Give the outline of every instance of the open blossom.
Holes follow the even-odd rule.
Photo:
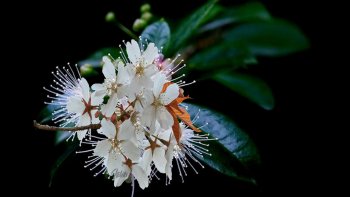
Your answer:
[[[207,135],[199,135],[200,129],[195,127],[188,112],[182,102],[190,97],[185,95],[182,87],[192,84],[181,81],[175,82],[185,75],[173,79],[172,75],[184,67],[172,60],[162,61],[163,57],[154,43],[149,43],[145,51],[136,41],[126,42],[126,54],[122,49],[121,58],[115,59],[110,56],[103,57],[103,65],[102,72],[105,78],[103,82],[94,84],[91,88],[86,80],[73,72],[71,68],[56,71],[55,78],[59,81],[54,81],[57,86],[46,90],[53,94],[51,104],[60,106],[54,113],[54,119],[64,127],[70,123],[77,127],[93,124],[100,124],[100,128],[94,133],[90,133],[89,137],[85,137],[88,130],[81,130],[76,132],[82,144],[92,145],[92,149],[78,151],[78,153],[92,152],[93,154],[89,156],[85,166],[93,170],[98,169],[95,175],[104,174],[113,179],[114,186],[118,187],[128,180],[131,180],[133,188],[135,180],[142,189],[148,187],[150,180],[158,173],[165,174],[169,183],[173,176],[173,166],[177,166],[181,179],[186,172],[186,168],[190,166],[197,173],[192,161],[202,166],[197,159],[205,154],[209,154],[204,141],[210,140]]]
[[[76,77],[73,71],[70,66],[69,69],[62,68],[64,70],[57,68],[56,77],[60,82],[54,81],[59,86],[55,88],[58,93],[55,94],[56,96],[51,104],[55,104],[61,107],[53,113],[54,120],[58,119],[62,126],[65,126],[71,124],[78,127],[98,123],[99,121],[95,116],[97,111],[97,107],[102,103],[102,98],[95,97],[95,93],[90,93],[90,87],[88,83],[85,78]],[[86,134],[88,129],[77,132],[78,139],[81,141]],[[45,90],[49,91],[48,89]]]
[[[167,87],[165,91],[162,91],[164,86],[166,82],[166,77],[162,73],[158,73],[154,78],[153,96],[149,102],[151,105],[144,109],[143,113],[143,117],[144,124],[150,128],[151,133],[154,133],[156,129],[155,126],[156,120],[160,125],[162,129],[168,129],[174,124],[173,117],[169,112],[166,107],[169,104],[178,97],[179,93],[179,88],[177,84],[172,84]]]
[[[139,93],[143,88],[150,89],[152,88],[153,84],[152,76],[156,74],[158,70],[156,66],[155,62],[158,56],[158,50],[154,43],[149,43],[146,50],[144,51],[141,50],[138,43],[134,40],[130,41],[132,42],[127,42],[126,47],[127,55],[130,62],[131,63],[127,63],[127,69],[130,75],[131,83],[129,87],[128,94],[130,100],[134,100],[134,97],[139,94]]]

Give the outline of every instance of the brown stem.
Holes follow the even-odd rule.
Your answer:
[[[92,124],[84,126],[76,127],[58,127],[46,125],[41,125],[43,124],[37,123],[34,119],[33,124],[33,126],[38,129],[42,130],[53,131],[79,131],[89,129],[97,129],[101,128],[101,124]]]

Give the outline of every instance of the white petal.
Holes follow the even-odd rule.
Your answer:
[[[90,97],[90,87],[88,83],[85,78],[81,78],[81,80],[79,82],[82,91],[83,99],[87,102],[89,101]]]
[[[87,113],[85,114],[81,116],[80,115],[79,121],[77,125],[78,126],[85,126],[90,124],[91,123],[89,115]],[[84,138],[88,130],[80,130],[82,131],[77,131],[77,136],[80,141]]]
[[[111,117],[112,115],[115,111],[115,109],[118,103],[117,95],[116,94],[112,94],[112,95],[109,99],[107,103],[107,104],[102,106],[101,109],[102,114],[106,116],[107,117]]]
[[[106,89],[104,85],[103,84],[99,84],[95,83],[97,84],[93,84],[91,88],[95,91],[104,90]]]
[[[126,140],[131,138],[135,136],[135,128],[132,124],[130,120],[130,119],[126,120],[120,125],[120,128],[118,134],[118,140]]]
[[[150,175],[151,171],[152,170],[150,165],[152,161],[152,151],[151,149],[147,149],[143,154],[141,161],[139,162],[140,166],[144,169],[147,175]]]
[[[85,136],[88,130],[83,130],[75,132],[77,133],[77,136],[80,141],[83,140],[83,139]]]
[[[163,148],[159,147],[157,149],[156,147],[154,151],[153,152],[153,161],[158,171],[162,173],[165,173],[165,168],[167,161],[165,158],[165,150]]]
[[[165,92],[160,95],[160,99],[163,105],[167,105],[172,102],[172,101],[178,97],[179,93],[179,88],[177,84],[172,84],[168,86]]]
[[[169,113],[165,107],[158,107],[158,108],[156,112],[156,117],[159,122],[161,127],[166,130],[173,126],[174,122],[173,118],[170,113]]]
[[[169,141],[171,133],[172,133],[172,129],[171,128],[166,130],[162,132],[161,131],[158,135],[158,138],[168,141]]]
[[[119,170],[115,173],[114,182],[114,186],[117,187],[119,186],[129,177],[130,171],[129,167],[125,165],[121,165],[124,166],[120,169],[116,169]]]
[[[82,98],[76,96],[74,97],[70,97],[67,104],[67,109],[69,113],[83,114],[82,113],[84,112],[85,108],[85,106],[83,102],[82,103]]]
[[[148,126],[150,128],[152,127],[154,129],[155,120],[156,114],[156,110],[154,106],[150,105],[145,108],[144,109],[143,113],[141,117],[141,122],[144,126]]]
[[[121,143],[123,154],[124,152],[124,155],[133,161],[137,161],[141,156],[141,150],[133,143],[127,140]]]
[[[139,59],[141,56],[141,54],[140,49],[138,44],[135,40],[131,40],[131,44],[130,42],[127,42],[126,46],[126,50],[128,55],[129,60],[134,64],[136,64]]]
[[[152,89],[152,88],[154,84],[153,80],[148,76],[144,75],[139,78],[139,84],[142,85],[140,86],[145,88],[148,89]]]
[[[168,180],[172,180],[172,164],[174,149],[174,144],[170,144],[168,147],[167,152],[166,150],[166,155],[165,155],[167,162],[165,169],[166,172],[165,172],[167,176],[170,179]]]
[[[99,94],[96,94],[100,92],[93,92],[91,95],[91,105],[94,106],[100,106],[98,105],[102,104],[103,100],[103,97],[98,95]]]
[[[150,78],[154,75],[159,71],[155,64],[151,64],[147,66],[144,71],[144,75]]]
[[[121,84],[125,85],[129,83],[130,83],[130,77],[126,67],[123,66],[125,65],[121,62],[119,62],[118,65],[118,71],[117,84]]]
[[[108,174],[111,175],[118,169],[122,168],[122,163],[123,159],[121,155],[116,153],[113,151],[111,151],[108,156],[107,159],[106,166]]]
[[[158,48],[153,44],[155,43],[149,43],[147,49],[145,50],[143,54],[145,66],[146,65],[153,63],[153,62],[158,56]]]
[[[111,143],[107,138],[106,140],[98,141],[96,146],[94,150],[94,155],[96,156],[103,157],[107,157],[111,148]]]
[[[154,96],[158,98],[166,81],[166,76],[160,72],[156,74],[154,79],[154,83],[153,92]]]
[[[115,125],[111,122],[110,121],[106,121],[104,118],[101,122],[101,128],[99,129],[99,133],[100,132],[104,135],[110,139],[114,139],[116,133],[116,129]]]
[[[110,79],[116,79],[116,73],[115,68],[110,58],[106,56],[104,56],[103,59],[104,64],[103,67],[102,71],[105,77],[105,78]]]
[[[133,175],[136,179],[137,180],[140,187],[140,188],[144,189],[144,188],[148,187],[149,183],[149,181],[148,177],[146,173],[138,164],[132,166],[132,173]]]

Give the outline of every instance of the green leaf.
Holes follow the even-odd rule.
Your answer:
[[[51,170],[50,177],[49,187],[51,187],[53,180],[59,168],[68,157],[79,147],[79,142],[77,141],[70,143],[67,147],[65,151],[56,161],[54,165]]]
[[[102,57],[108,55],[109,53],[112,57],[117,58],[120,56],[120,50],[117,48],[102,48],[94,53],[84,60],[80,61],[78,64],[79,66],[90,65],[95,68],[101,68],[102,66]]]
[[[191,117],[194,117],[200,109],[199,117],[195,124],[198,126],[204,125],[208,122],[208,125],[201,128],[202,131],[209,134],[218,140],[211,141],[208,148],[212,156],[203,155],[203,158],[198,157],[209,166],[218,171],[229,176],[242,180],[250,182],[255,184],[255,181],[251,172],[260,164],[260,158],[255,145],[246,133],[243,132],[235,123],[225,116],[219,113],[209,109],[191,104],[186,104]]]
[[[143,42],[145,38],[146,40],[147,38],[147,42],[153,42],[160,50],[161,46],[165,48],[169,42],[170,38],[170,29],[167,22],[163,20],[161,20],[150,25],[143,31],[141,35],[142,39]]]
[[[212,30],[214,30],[223,26],[234,23],[241,22],[261,21],[270,20],[271,18],[270,14],[269,13],[264,6],[264,5],[258,2],[248,2],[246,4],[234,7],[227,8],[223,8],[222,13],[216,18],[219,18],[207,24],[201,28],[201,32]]]
[[[273,109],[274,105],[274,98],[270,88],[265,82],[259,79],[252,76],[247,75],[238,73],[229,73],[219,73],[213,76],[213,79],[234,91],[247,98],[253,102],[259,105],[263,108],[267,110]]]
[[[172,37],[171,44],[171,48],[168,48],[168,52],[169,54],[173,54],[177,52],[185,43],[188,39],[192,37],[193,34],[197,31],[199,27],[214,17],[221,10],[220,7],[215,5],[217,1],[218,0],[209,0],[209,1],[184,20],[177,26],[177,28]]]
[[[308,40],[300,30],[294,25],[288,22],[280,20],[274,20],[269,22],[258,22],[246,24],[243,24],[227,32],[224,36],[224,40],[229,43],[239,43],[247,47],[254,55],[271,56],[279,56],[303,50],[309,47],[309,43]]]
[[[243,66],[248,63],[254,63],[255,58],[250,52],[250,51],[243,46],[238,44],[222,43],[217,43],[216,45],[207,48],[203,50],[198,52],[188,60],[189,67],[198,70],[213,70],[218,71],[221,69],[235,69],[239,67]]]

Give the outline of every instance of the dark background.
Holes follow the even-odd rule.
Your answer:
[[[179,177],[169,186],[165,186],[164,180],[153,182],[144,192],[136,188],[136,196],[184,195],[195,194],[199,196],[209,196],[209,192],[235,196],[271,194],[278,194],[282,196],[302,191],[313,191],[316,187],[319,192],[327,189],[322,183],[315,159],[324,152],[317,148],[319,133],[315,126],[316,122],[312,117],[319,111],[317,97],[321,84],[317,81],[323,68],[315,61],[316,57],[323,58],[318,49],[322,39],[319,33],[319,21],[327,21],[316,4],[294,1],[278,1],[267,0],[262,1],[273,16],[287,19],[301,28],[311,42],[311,48],[303,52],[279,58],[259,58],[259,65],[249,67],[248,72],[266,81],[272,88],[276,101],[276,108],[271,111],[266,111],[224,88],[210,81],[203,81],[187,89],[196,102],[225,113],[238,123],[252,138],[256,142],[262,158],[262,165],[256,174],[259,187],[254,187],[222,175],[208,168],[201,170],[199,176],[191,172],[182,185]],[[15,142],[10,141],[8,148],[11,162],[5,162],[12,170],[4,170],[9,176],[7,182],[20,188],[25,192],[37,194],[70,193],[90,194],[97,193],[103,195],[109,193],[122,196],[130,195],[130,185],[125,184],[120,188],[114,188],[112,181],[106,180],[101,176],[94,178],[92,172],[82,167],[84,158],[80,156],[74,157],[64,164],[58,172],[51,188],[48,187],[50,170],[55,160],[63,150],[53,147],[54,134],[49,132],[34,130],[31,126],[32,120],[37,118],[38,113],[42,109],[46,94],[41,88],[51,82],[50,72],[58,65],[63,65],[69,62],[74,63],[85,58],[97,49],[102,47],[117,46],[123,39],[128,40],[127,36],[116,27],[104,22],[104,15],[112,9],[120,21],[130,28],[135,18],[139,16],[139,7],[144,1],[110,1],[75,2],[53,1],[42,3],[23,3],[20,7],[14,6],[19,11],[17,15],[7,16],[13,19],[11,28],[16,36],[9,38],[16,47],[11,52],[15,57],[9,61],[16,80],[20,79],[23,85],[10,87],[12,95],[16,97],[15,110],[7,111],[17,129],[12,129],[16,137]],[[152,6],[152,13],[174,21],[187,15],[204,1],[194,1],[183,3],[179,1],[171,3],[164,1],[149,1]],[[246,1],[222,1],[226,5],[233,5]],[[31,93],[22,94],[20,90]],[[14,139],[11,134],[9,139]],[[323,170],[323,174],[329,173]]]

